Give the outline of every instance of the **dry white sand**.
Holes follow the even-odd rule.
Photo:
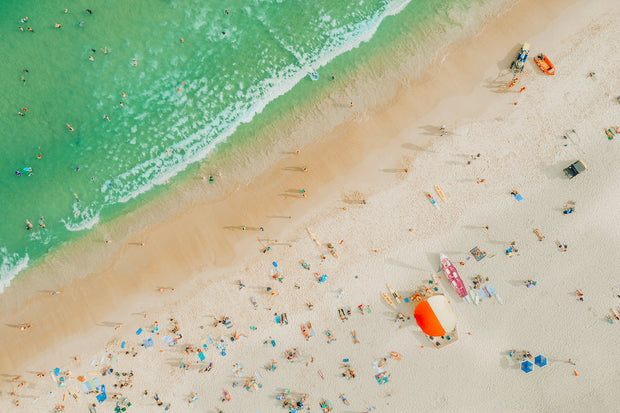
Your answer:
[[[619,242],[617,142],[608,140],[602,129],[618,123],[618,106],[620,54],[616,28],[620,17],[612,1],[572,6],[546,30],[530,39],[533,56],[542,49],[557,66],[557,76],[544,76],[529,59],[518,86],[506,90],[510,75],[491,63],[482,84],[476,86],[470,95],[448,99],[423,119],[416,119],[391,145],[401,146],[399,158],[371,156],[349,175],[328,203],[310,213],[271,243],[273,250],[230,268],[215,282],[200,275],[167,293],[163,304],[112,332],[107,328],[100,348],[84,348],[78,361],[48,360],[40,365],[47,370],[57,366],[74,374],[66,388],[57,388],[48,374],[43,378],[4,379],[0,404],[1,411],[51,411],[56,404],[64,404],[67,411],[85,411],[95,396],[83,394],[75,376],[91,378],[106,365],[118,372],[134,371],[133,386],[115,390],[116,376],[99,377],[110,396],[119,391],[133,403],[128,411],[160,411],[152,397],[155,393],[175,411],[283,412],[274,397],[285,389],[309,395],[306,406],[318,412],[321,399],[330,399],[336,411],[363,411],[373,405],[380,412],[431,411],[615,411],[620,400],[617,389],[620,384],[618,326],[605,321],[610,308],[620,305],[617,269],[620,265]],[[489,278],[505,304],[486,298],[478,307],[461,301],[443,279],[441,285],[458,318],[459,341],[439,351],[430,344],[412,319],[401,324],[394,321],[397,312],[385,304],[379,293],[388,282],[404,297],[429,278],[439,267],[439,251],[450,255],[468,285],[477,273]],[[546,356],[550,364],[525,375],[507,354],[512,348]],[[402,361],[389,360],[384,368],[391,376],[389,383],[378,385],[372,365],[392,351],[402,353]],[[171,316],[178,320],[183,338],[177,346],[167,348],[162,342]],[[561,169],[582,158],[590,168],[571,181],[565,177]],[[311,241],[305,228],[310,227],[322,242],[336,245],[338,259]],[[246,377],[259,371],[262,388],[248,393],[242,386]],[[478,262],[466,257],[474,245],[494,256]],[[198,362],[197,353],[184,354],[185,347],[208,345],[205,362]],[[206,337],[225,337],[228,353],[223,357]],[[342,377],[342,359],[348,359],[357,376],[350,381]],[[305,342],[299,327],[310,320],[317,335]],[[213,318],[227,315],[233,320],[234,328],[213,327]],[[273,260],[285,276],[282,284],[270,278]],[[416,136],[430,133],[434,142],[428,147],[417,146]],[[301,355],[292,362],[285,360],[284,350],[296,347]],[[276,325],[273,313],[287,312],[289,325]],[[569,200],[576,202],[576,213],[563,216],[562,207]],[[125,355],[119,346],[123,340],[137,351],[137,356]],[[441,201],[432,188],[439,183],[448,197],[448,204]],[[341,322],[337,309],[351,306],[352,316]],[[503,253],[514,240],[520,252],[511,258]],[[371,184],[354,178],[365,173],[378,174]],[[156,347],[147,350],[138,345],[146,338],[153,337]],[[436,211],[424,196],[431,192],[442,209]],[[402,303],[397,310],[412,317],[413,307]],[[79,391],[77,403],[70,397],[61,403],[68,390]],[[355,308],[361,304],[369,305],[373,312],[363,315]],[[330,276],[323,285],[316,282],[314,272]],[[162,333],[152,335],[149,328],[157,319]],[[517,189],[526,199],[518,203],[509,193]],[[113,411],[113,401],[106,401],[97,411]],[[232,402],[220,401],[224,388],[231,392]],[[228,339],[234,331],[247,336],[233,343]],[[446,124],[450,133],[439,138],[438,125]],[[263,368],[273,359],[279,367],[271,373]],[[327,344],[326,329],[332,330],[337,341]],[[182,400],[194,392],[199,398],[190,405]],[[554,245],[556,240],[569,245],[564,254]],[[211,361],[215,367],[208,373],[197,372]],[[561,138],[570,129],[577,131],[571,141]],[[576,300],[575,289],[584,291],[584,303]],[[527,278],[539,281],[536,287],[525,288]],[[345,407],[338,398],[343,392],[351,404]],[[535,227],[546,237],[540,242],[532,231]],[[269,285],[279,293],[272,297],[264,291]],[[350,331],[355,330],[361,343],[354,344]],[[189,371],[179,368],[182,361],[192,363]],[[311,271],[302,269],[300,260],[310,263]],[[259,308],[253,309],[249,298],[255,297]],[[277,344],[274,348],[263,341],[273,338]],[[236,378],[235,363],[244,368]],[[139,327],[146,329],[138,338],[134,332]],[[113,362],[106,360],[108,354],[118,357]],[[246,283],[240,291],[236,280]],[[489,56],[490,63],[502,57]],[[586,76],[596,70],[596,79]]]

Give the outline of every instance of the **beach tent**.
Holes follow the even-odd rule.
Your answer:
[[[526,360],[521,363],[521,370],[525,372],[526,373],[533,371],[533,364],[529,361]]]
[[[434,337],[440,337],[455,329],[456,325],[456,318],[448,302],[447,298],[443,295],[434,295],[420,302],[416,307],[414,311],[414,316],[418,325],[426,335]]]
[[[540,367],[543,367],[547,365],[547,358],[541,355],[537,355],[535,358],[535,364]]]

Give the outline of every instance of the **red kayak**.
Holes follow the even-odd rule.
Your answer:
[[[442,268],[448,279],[453,287],[461,298],[468,299],[468,293],[466,288],[456,269],[447,256],[443,254],[440,254],[440,259]]]

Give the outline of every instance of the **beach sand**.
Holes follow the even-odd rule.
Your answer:
[[[375,405],[378,411],[612,411],[619,400],[616,390],[620,377],[614,361],[620,359],[616,327],[605,320],[610,308],[620,305],[614,270],[620,263],[616,149],[602,129],[617,123],[619,50],[615,29],[620,17],[613,1],[519,3],[504,15],[490,21],[475,38],[453,45],[443,64],[400,93],[393,103],[361,121],[349,122],[284,159],[245,187],[216,202],[195,203],[174,217],[124,239],[91,247],[100,258],[94,268],[82,257],[70,256],[42,265],[53,274],[83,264],[86,276],[48,288],[33,276],[16,280],[11,288],[32,291],[23,301],[3,301],[0,335],[0,410],[9,412],[16,398],[24,411],[49,411],[59,403],[69,411],[85,411],[95,398],[80,392],[77,402],[66,391],[80,391],[76,376],[91,378],[106,365],[118,372],[133,372],[133,387],[115,388],[116,376],[98,377],[110,396],[119,391],[133,403],[129,411],[155,411],[154,393],[175,411],[283,412],[274,397],[287,388],[292,394],[307,393],[310,411],[317,411],[321,399],[329,399],[338,411],[361,411]],[[488,298],[478,306],[466,304],[443,279],[440,283],[458,318],[459,341],[441,350],[435,349],[416,326],[411,305],[401,304],[396,312],[380,298],[388,283],[405,297],[438,270],[440,252],[449,255],[467,285],[477,273],[489,278],[504,303]],[[525,39],[533,46],[519,84],[509,90],[508,65]],[[546,356],[550,364],[525,375],[508,354],[512,348]],[[402,354],[402,361],[389,360],[383,368],[392,375],[388,384],[378,385],[372,365],[392,351]],[[543,50],[557,66],[557,76],[544,76],[530,59]],[[173,316],[183,337],[179,344],[168,348],[162,342]],[[67,387],[56,387],[48,373],[56,367],[73,372]],[[579,158],[590,168],[570,181],[561,170]],[[262,388],[248,393],[241,385],[257,370]],[[350,380],[341,377],[343,359],[349,359],[357,377]],[[467,251],[476,246],[493,256],[476,263]],[[310,321],[317,336],[304,341],[299,325]],[[213,327],[213,319],[230,315],[234,328]],[[226,357],[206,339],[226,337]],[[203,362],[184,348],[208,345]],[[270,278],[274,261],[284,276],[282,284]],[[570,199],[576,203],[575,214],[562,215],[562,208]],[[285,359],[284,351],[296,347],[301,355],[292,362]],[[289,325],[276,325],[274,313],[287,313]],[[350,319],[341,322],[337,310],[351,306]],[[510,258],[503,253],[514,240],[519,252]],[[440,184],[449,202],[442,202],[432,187]],[[440,205],[438,211],[425,199],[429,191]],[[152,336],[155,348],[145,349],[139,343]],[[339,258],[331,257],[324,243],[334,244]],[[373,313],[362,315],[355,307],[369,304]],[[402,323],[394,321],[398,311],[413,318]],[[319,285],[313,273],[328,274],[329,280]],[[120,349],[123,341],[138,354],[134,357]],[[308,236],[309,227],[323,244],[320,248]],[[273,373],[263,368],[273,359],[279,364]],[[517,189],[525,199],[518,203],[509,193]],[[326,329],[332,330],[337,341],[327,344]],[[231,402],[221,402],[224,388],[232,394]],[[114,401],[105,401],[100,411],[112,411]],[[236,342],[228,340],[234,331],[246,335]],[[346,408],[337,397],[343,392],[351,404]],[[155,320],[159,323],[160,335],[149,333]],[[193,392],[199,397],[192,405],[184,401]],[[527,279],[538,280],[537,287],[525,288]],[[575,289],[584,291],[585,301],[577,301]],[[189,371],[178,367],[182,361],[193,363]],[[565,253],[559,251],[556,240],[569,246]],[[537,228],[546,238],[540,242],[532,230]],[[350,331],[355,330],[361,343],[354,344]],[[445,124],[449,133],[440,137],[439,126]],[[34,327],[19,332],[21,323],[31,323]],[[302,259],[311,265],[310,272],[300,267]],[[197,372],[212,361],[212,371]],[[265,287],[271,287],[279,293],[271,297]],[[574,128],[570,141],[561,137]],[[263,343],[274,338],[276,347]]]

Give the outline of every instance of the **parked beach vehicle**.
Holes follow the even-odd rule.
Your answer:
[[[522,72],[529,53],[530,47],[529,43],[524,43],[520,49],[516,59],[512,62],[510,67],[513,73],[518,73]]]
[[[583,161],[579,160],[564,169],[564,172],[569,179],[571,179],[580,173],[586,170],[587,168],[586,164]]]
[[[548,75],[555,75],[555,68],[554,66],[546,55],[542,53],[541,53],[533,59],[535,62],[541,70]]]

